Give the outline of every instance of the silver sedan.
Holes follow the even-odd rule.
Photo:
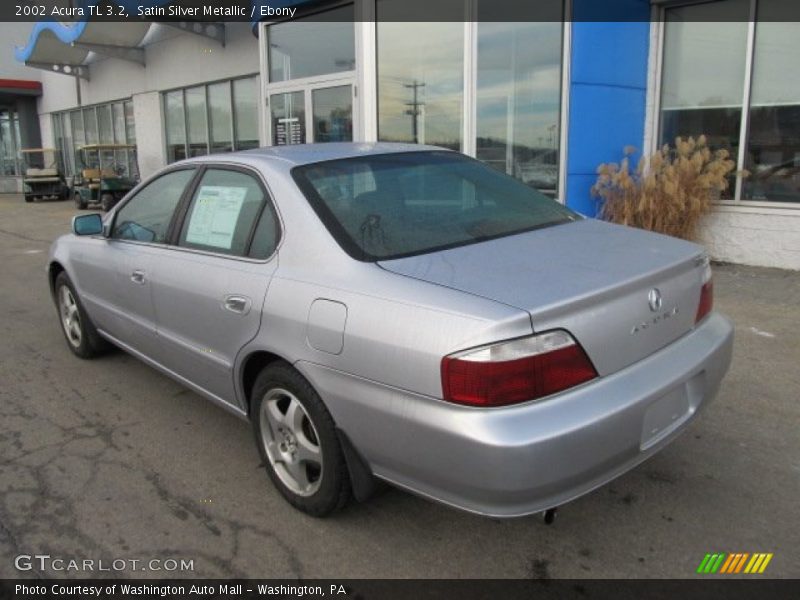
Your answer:
[[[351,498],[366,499],[380,480],[467,511],[506,518],[546,511],[597,488],[639,464],[672,441],[714,396],[730,363],[733,331],[730,321],[714,311],[710,264],[701,247],[684,241],[582,217],[523,184],[463,155],[431,147],[380,143],[295,146],[196,158],[170,165],[137,187],[105,217],[89,213],[74,217],[73,231],[52,244],[47,275],[69,349],[81,358],[92,358],[113,344],[251,423],[269,477],[287,500],[300,510],[322,517]]]

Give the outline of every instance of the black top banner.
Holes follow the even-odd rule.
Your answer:
[[[348,4],[346,0],[4,0],[0,4],[0,20],[25,22],[47,20],[66,22],[95,21],[121,22],[130,21],[172,21],[241,22],[278,21],[298,18],[323,21],[341,18],[342,10],[333,17],[325,12],[326,8]],[[477,21],[532,22],[557,22],[567,20],[577,22],[647,22],[671,17],[669,9],[694,3],[685,0],[375,0],[375,15],[346,10],[356,20],[402,21],[449,22]],[[757,0],[755,4],[733,0],[698,0],[697,5],[706,4],[707,10],[680,12],[679,20],[713,21],[765,21],[800,22],[800,3],[796,0]]]

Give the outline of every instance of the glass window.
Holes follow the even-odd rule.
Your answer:
[[[760,21],[771,9],[780,12],[778,4],[783,4],[782,0],[760,0],[758,7],[759,21],[756,26],[750,111],[749,135],[744,167],[751,173],[743,182],[743,199],[800,202],[800,80],[792,75],[800,61],[800,40],[796,23],[768,21]]]
[[[83,122],[85,129],[86,144],[96,144],[99,142],[98,133],[97,114],[94,108],[83,109]]]
[[[735,160],[738,151],[741,121],[747,47],[747,22],[749,14],[749,0],[729,0],[723,3],[712,3],[672,8],[666,11],[661,108],[661,143],[673,143],[676,137],[707,135],[710,147],[728,149]],[[731,184],[724,197],[732,197],[735,189]]]
[[[57,152],[58,168],[63,174],[65,171],[65,167],[63,162],[65,155],[64,151],[66,147],[65,144],[63,126],[63,115],[57,113],[52,115],[53,136]]]
[[[125,125],[127,140],[128,143],[135,144],[136,142],[135,121],[132,101],[125,101],[124,105]]]
[[[452,22],[422,22],[410,23],[387,21],[406,4],[399,0],[377,0],[378,127],[380,140],[385,141],[431,144],[458,150],[462,148],[462,133],[464,26],[464,3],[460,0],[446,0],[447,6],[437,4],[437,9],[452,13]]]
[[[209,118],[211,130],[210,141],[212,153],[233,151],[232,130],[231,91],[230,81],[208,86]]]
[[[350,85],[318,89],[312,90],[313,126],[313,139],[314,143],[352,141],[353,137],[352,104],[352,89]]]
[[[210,169],[205,172],[195,193],[186,219],[183,224],[178,245],[240,256],[247,254],[251,236],[265,200],[264,192],[256,179],[252,176],[238,171],[217,169]]]
[[[259,146],[258,101],[257,78],[252,77],[233,80],[233,91],[236,149],[241,150],[256,148]]]
[[[70,114],[70,119],[72,127],[74,140],[77,148],[85,144],[85,131],[83,125],[83,115],[81,111],[72,111]]]
[[[478,24],[476,157],[502,172],[512,175],[525,183],[549,194],[556,195],[558,180],[559,136],[561,89],[562,23],[528,23],[482,22]]]
[[[0,110],[0,175],[10,176],[20,175],[17,153],[19,145],[19,129],[18,120],[14,111],[8,110]]]
[[[740,169],[749,173],[740,180],[740,194],[735,185],[737,175],[731,175],[731,184],[723,195],[723,199],[800,202],[800,84],[796,78],[786,75],[793,72],[800,57],[800,40],[795,23],[784,22],[786,2],[776,0],[728,0],[665,9],[665,35],[663,52],[660,142],[669,144],[677,137],[706,135],[712,148],[727,148]],[[756,9],[753,44],[747,44],[752,6]],[[750,90],[745,90],[746,70],[752,64]],[[751,102],[743,111],[742,102],[747,96]],[[743,136],[745,148],[738,147]]]
[[[185,120],[183,98],[183,92],[179,90],[165,94],[165,115],[167,150],[168,154],[167,158],[168,162],[172,162],[186,158],[186,151]]]
[[[168,153],[168,163],[180,160],[186,157],[254,148],[259,146],[257,77],[250,77],[172,91],[164,94],[164,104]]]
[[[110,106],[113,125],[113,142],[119,144],[125,144],[126,142],[124,107],[123,103],[115,103]],[[128,177],[131,172],[131,153],[124,149],[114,151],[115,159],[115,164],[118,165],[118,170],[123,176]]]
[[[280,230],[278,220],[271,203],[267,202],[263,210],[252,239],[249,256],[256,259],[265,259],[270,257],[276,249],[280,234]]]
[[[410,152],[353,158],[297,167],[291,173],[319,216],[346,251],[357,260],[383,260],[469,244],[577,219],[574,213],[531,188],[475,160],[450,152]]]
[[[68,113],[62,113],[62,123],[64,136],[63,159],[65,166],[67,176],[76,173],[75,155],[74,150],[76,144],[71,120]]]
[[[124,112],[124,107],[122,103],[116,103],[112,105],[113,126],[114,134],[114,141],[117,143],[126,143],[125,117]]]
[[[199,87],[189,88],[185,90],[186,119],[187,125],[188,155],[191,157],[204,155],[208,153],[207,120],[205,87]]]
[[[184,169],[165,174],[149,184],[128,201],[118,212],[115,218],[111,237],[115,239],[132,240],[159,243],[165,243],[170,222],[186,186],[195,173],[194,169]]]
[[[88,144],[135,144],[135,132],[132,101],[123,101],[103,104],[87,108],[53,114],[54,134],[60,135],[62,140],[58,147],[62,154],[62,162],[67,175],[77,174],[84,166],[78,153],[78,149]],[[124,149],[104,151],[104,158],[119,165],[120,173],[139,177],[133,152]]]
[[[111,107],[110,105],[102,105],[96,107],[99,130],[99,142],[105,144],[113,144],[114,142],[113,124],[112,120]]]
[[[309,18],[301,18],[268,26],[268,33],[270,82],[275,82],[333,73],[351,71],[355,69],[354,9],[352,4],[335,8]]]
[[[277,146],[306,143],[304,92],[302,91],[275,94],[270,97],[270,106],[272,122],[272,144]]]

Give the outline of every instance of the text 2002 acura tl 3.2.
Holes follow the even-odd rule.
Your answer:
[[[80,358],[92,357],[109,341],[252,423],[270,478],[290,503],[309,514],[324,515],[354,496],[367,497],[376,478],[457,507],[485,515],[511,517],[547,510],[587,492],[624,473],[668,444],[715,394],[731,360],[733,326],[713,309],[709,261],[700,247],[685,241],[583,218],[515,180],[460,154],[431,147],[387,144],[324,144],[259,150],[193,159],[169,166],[136,188],[108,216],[82,215],[73,219],[73,232],[54,242],[49,261],[49,280],[69,347]]]

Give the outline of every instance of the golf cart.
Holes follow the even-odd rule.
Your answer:
[[[37,199],[42,199],[46,197],[55,197],[61,199],[68,199],[69,191],[65,179],[59,168],[59,158],[58,151],[52,148],[27,148],[20,151],[24,168],[23,185],[25,202],[30,203]]]
[[[78,148],[79,173],[73,177],[72,194],[77,209],[85,209],[90,204],[99,203],[104,211],[108,211],[128,192],[138,183],[138,168],[135,145],[119,144],[91,144]]]

